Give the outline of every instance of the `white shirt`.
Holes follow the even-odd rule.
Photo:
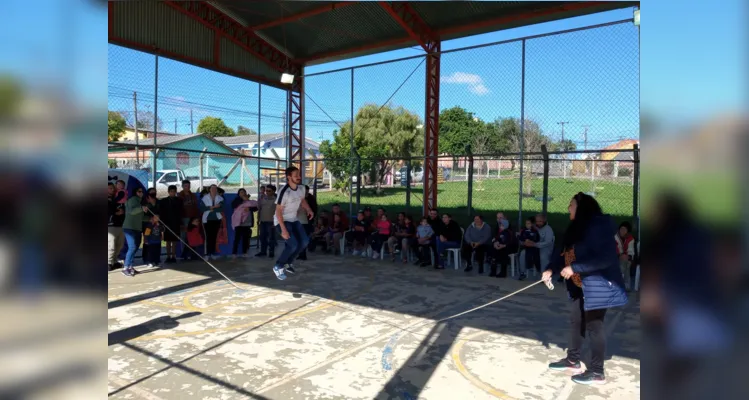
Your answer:
[[[283,218],[284,222],[295,222],[299,220],[298,213],[302,200],[304,199],[306,194],[304,186],[299,185],[296,189],[293,189],[286,183],[279,192],[275,203],[283,207]],[[278,217],[274,214],[274,225],[279,225]]]

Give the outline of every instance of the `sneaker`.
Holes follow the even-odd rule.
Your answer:
[[[285,268],[284,269],[285,272],[290,274],[292,275],[296,274],[296,272],[292,264],[287,264]]]
[[[270,252],[272,253],[268,253],[268,258],[275,258],[274,253]]]
[[[278,279],[281,280],[285,280],[286,278],[286,276],[284,272],[284,268],[276,265],[276,266],[273,267],[273,271]]]
[[[133,277],[135,275],[132,272],[132,270],[127,268],[123,268],[121,271],[122,274],[129,277]]]
[[[575,362],[571,362],[566,358],[549,364],[548,367],[553,370],[560,371],[566,371],[570,370],[579,372],[581,368],[581,364],[579,361]]]
[[[233,261],[237,259],[237,255],[236,254],[232,254],[231,256],[231,260]]]
[[[518,280],[522,281],[526,279],[526,277],[527,277],[525,273],[521,273],[519,276]]]
[[[108,264],[108,269],[109,271],[113,271],[113,270],[117,269],[117,268],[116,264]]]
[[[367,253],[368,252],[362,252],[361,254],[362,258],[368,258]]]
[[[378,253],[373,253],[372,258],[374,260],[378,260],[380,258]]]
[[[130,267],[129,272],[130,270],[130,272],[133,276],[142,273],[138,271],[133,267]]]
[[[251,256],[247,253],[240,255],[240,257],[247,259],[251,258],[249,257]]]
[[[590,385],[596,385],[605,384],[606,380],[605,375],[601,373],[597,373],[590,371],[586,371],[582,373],[572,376],[572,381],[579,384]]]

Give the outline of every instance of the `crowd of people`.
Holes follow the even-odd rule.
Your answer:
[[[475,270],[484,275],[487,263],[490,277],[505,278],[513,256],[518,265],[520,281],[526,279],[530,271],[540,274],[552,261],[555,243],[554,233],[543,213],[527,218],[519,229],[515,229],[502,212],[496,213],[496,222],[490,223],[478,214],[468,226],[462,227],[448,214],[432,208],[424,217],[416,218],[403,212],[398,212],[392,220],[385,208],[379,207],[373,215],[372,207],[365,207],[350,218],[337,203],[329,210],[319,210],[316,199],[307,186],[302,186],[299,171],[291,168],[287,171],[287,183],[278,191],[274,185],[262,185],[257,200],[252,200],[245,189],[239,189],[233,202],[230,222],[225,216],[223,190],[214,184],[197,194],[192,192],[190,182],[185,180],[179,193],[175,185],[168,187],[168,197],[157,199],[156,189],[137,190],[128,198],[122,181],[109,185],[109,269],[122,268],[123,275],[136,275],[134,257],[142,242],[142,259],[145,266],[161,266],[161,243],[166,243],[166,264],[177,262],[178,257],[184,260],[204,259],[215,260],[220,256],[219,245],[228,243],[228,229],[233,229],[234,235],[231,258],[248,257],[253,227],[258,229],[259,251],[253,256],[275,258],[275,250],[280,239],[285,241],[284,249],[276,263],[276,270],[292,273],[295,260],[306,260],[309,253],[320,252],[339,256],[343,252],[357,257],[377,259],[388,257],[391,262],[412,263],[421,267],[445,268],[452,250],[457,252],[466,272]],[[628,291],[632,288],[631,266],[635,260],[635,241],[631,234],[631,224],[623,222],[614,236],[621,271]],[[125,242],[128,247],[121,262],[118,256]]]

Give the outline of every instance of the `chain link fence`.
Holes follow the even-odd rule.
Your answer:
[[[562,219],[570,197],[578,191],[596,194],[606,211],[622,218],[636,217],[635,192],[637,177],[634,145],[639,143],[639,32],[630,19],[578,29],[445,51],[440,54],[438,207],[462,219],[478,212],[493,221],[495,212],[502,211],[516,224],[531,214],[545,211]],[[176,171],[197,184],[214,181],[227,190],[243,187],[253,194],[262,183],[278,183],[287,164],[288,132],[287,93],[283,90],[109,44],[109,123],[124,129],[110,141],[109,166],[145,171],[154,182]],[[359,208],[383,206],[416,215],[422,213],[423,195],[425,87],[425,56],[417,56],[304,75],[304,179],[318,195],[323,208],[338,202],[353,213]]]

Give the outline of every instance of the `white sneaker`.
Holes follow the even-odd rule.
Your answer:
[[[155,264],[149,263],[145,266],[148,268],[152,268],[155,266],[153,265]]]

